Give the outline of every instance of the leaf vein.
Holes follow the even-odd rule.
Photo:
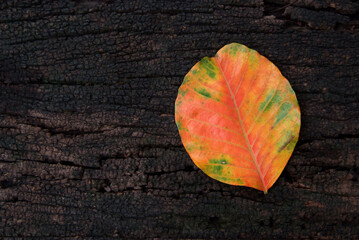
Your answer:
[[[251,163],[253,163],[253,161],[249,159],[243,158],[242,156],[236,155],[229,153],[217,151],[215,151],[207,149],[199,149],[200,151],[207,152],[212,152],[222,154],[224,154],[235,157],[240,158],[243,160],[245,160]]]
[[[264,106],[260,112],[253,121],[252,125],[251,126],[248,131],[248,134],[250,134],[253,129],[253,128],[256,124],[257,119],[261,116],[268,105],[272,100],[273,98],[277,93],[278,88],[280,84],[280,82],[279,82],[276,87],[276,89],[274,93],[271,97],[267,102],[265,106]]]
[[[290,139],[283,148],[283,149],[280,150],[280,152],[277,153],[276,156],[275,156],[268,162],[270,163],[274,160],[285,147],[295,139],[295,136],[292,136]],[[272,165],[268,165],[268,166],[264,172],[263,170],[264,177],[265,177],[269,170],[271,166]],[[276,142],[276,143],[282,138],[284,134],[274,142]],[[262,163],[265,161],[260,162]],[[268,155],[267,153],[266,155]]]
[[[268,139],[268,137],[270,134],[276,127],[275,127],[271,129],[266,136],[265,140],[263,142],[260,147],[257,151],[256,156],[258,156],[259,152],[260,152],[262,147],[264,146]],[[293,106],[286,114],[278,123],[279,123],[289,115],[289,111],[290,113],[293,109],[294,110]],[[258,133],[257,137],[259,135]],[[278,124],[277,125],[278,127]]]
[[[242,103],[240,103],[238,108],[240,109],[248,94],[246,93],[250,92],[251,89],[254,83],[257,78],[258,74],[258,70],[257,70],[254,77],[252,77],[250,85],[248,89],[246,90],[241,102]],[[236,99],[236,95],[234,95],[235,100]]]
[[[233,67],[230,79],[229,80],[229,85],[232,83],[234,74],[236,69],[237,68]],[[236,59],[234,63],[234,65],[236,65],[238,61],[238,59],[240,55],[241,54],[237,54]],[[226,71],[226,70],[227,69],[223,70]]]
[[[253,171],[257,173],[257,172],[256,170],[251,168],[238,166],[236,165],[232,165],[218,164],[209,163],[209,165],[222,166],[229,166],[235,168],[241,169],[245,169]]]
[[[201,94],[191,88],[188,87],[189,90],[200,96],[204,98],[209,99],[216,102],[220,103],[220,104],[233,109],[235,108],[228,105],[223,103],[224,102],[218,101],[217,101],[211,98]]]
[[[264,92],[266,88],[266,84],[264,84],[264,86],[261,92],[257,97],[253,104],[252,104],[250,109],[249,110],[248,112],[247,110],[245,117],[242,118],[246,119],[249,114],[250,114],[254,107],[254,106],[258,106],[257,103],[259,99],[262,95]],[[266,81],[272,77],[274,70],[273,72],[273,68],[272,67],[271,74],[270,73],[269,77],[267,77]]]
[[[192,104],[193,107],[203,109],[214,113],[224,117],[228,119],[233,121],[238,122],[238,120],[230,117],[226,115],[215,111],[209,108],[204,107],[197,105]]]
[[[248,149],[238,144],[236,144],[232,142],[218,139],[214,138],[207,137],[195,134],[192,134],[195,136],[210,140],[217,141],[225,143],[241,148],[245,150],[249,150]]]
[[[234,94],[234,96],[236,96],[239,89],[242,83],[246,72],[249,64],[248,61],[250,53],[250,49],[247,54],[246,58],[247,59],[243,62],[246,63],[245,67],[244,71],[245,70],[241,77],[240,83],[238,85],[236,90]],[[243,66],[242,66],[241,71],[242,73],[242,70]],[[235,97],[234,100],[235,102]]]
[[[194,80],[199,83],[204,87],[209,89],[210,90],[217,92],[221,94],[224,94],[230,97],[230,95],[224,92],[221,92],[208,86],[209,85],[206,85],[200,81],[196,79]]]
[[[179,114],[179,112],[176,113],[183,118],[186,118],[190,120],[195,121],[206,124],[222,129],[226,131],[231,132],[238,135],[243,137],[243,134],[241,134],[235,131],[231,130],[227,128],[221,127],[211,123],[204,121],[193,118]]]
[[[223,72],[223,71],[219,63],[217,62],[218,65],[221,71],[226,83],[232,98],[233,103],[234,101],[235,108],[239,122],[243,131],[245,140],[247,144],[248,149],[255,165],[263,187],[263,191],[267,194],[267,190],[264,181],[263,177],[259,168],[258,165],[256,158],[253,152],[252,147],[248,139],[248,136],[244,128],[244,126],[242,120],[240,116],[239,110],[237,106],[236,99],[235,101],[234,95]],[[216,58],[214,58],[216,61],[217,61]]]

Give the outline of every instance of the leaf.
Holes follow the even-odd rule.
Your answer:
[[[300,111],[295,94],[289,83],[282,75],[277,67],[265,57],[241,44],[233,43],[221,48],[213,58],[205,57],[193,67],[185,77],[179,90],[175,105],[175,119],[184,146],[195,164],[209,176],[224,183],[251,187],[266,192],[275,183],[288,161],[298,140],[300,125]]]

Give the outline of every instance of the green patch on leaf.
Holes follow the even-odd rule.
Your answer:
[[[184,130],[184,129],[181,119],[178,119],[176,122],[176,124],[179,130],[180,131]]]
[[[207,74],[213,79],[217,78],[216,77],[216,73],[212,71],[207,71]]]
[[[216,164],[220,164],[224,165],[228,164],[228,161],[224,158],[221,158],[217,159],[211,159],[210,158],[209,163]]]
[[[264,111],[265,112],[269,111],[272,107],[272,106],[276,105],[280,105],[283,99],[281,95],[282,95],[282,93],[278,91],[277,91],[270,101],[265,108]]]
[[[186,90],[182,90],[179,92],[182,97],[186,96],[184,95],[188,92],[187,88]]]
[[[291,103],[285,102],[285,104],[284,102],[278,111],[278,112],[276,116],[276,120],[273,126],[273,128],[285,117],[293,106]]]
[[[195,91],[204,96],[208,98],[211,98],[211,95],[206,89],[202,88],[195,88]]]
[[[206,57],[204,58],[200,61],[200,68],[201,68],[205,70],[207,75],[213,79],[217,80],[216,75],[216,66],[215,68],[214,64],[210,58]]]
[[[289,145],[291,144],[292,140],[296,139],[295,138],[295,137],[291,132],[287,132],[278,142],[277,144],[276,144],[278,148],[277,147],[277,152],[279,153],[285,148]],[[295,145],[296,141],[294,141],[294,143],[293,148]]]
[[[190,81],[190,77],[186,76],[185,75],[182,85],[183,85],[189,82]]]
[[[210,174],[218,175],[222,175],[223,171],[223,166],[218,165],[206,164],[203,170],[207,173]]]
[[[234,181],[241,185],[245,183],[239,178],[238,178]]]
[[[248,52],[248,48],[247,48],[240,44],[234,43],[233,42],[230,46],[229,51],[229,55],[232,56],[237,56],[235,55],[239,52]]]
[[[274,90],[270,90],[269,93],[267,93],[264,101],[259,104],[259,111],[262,111],[266,106],[271,99],[272,97],[275,93],[275,91]]]
[[[222,174],[223,168],[224,167],[220,166],[216,165],[217,166],[213,166],[213,171],[211,171],[215,174],[219,174],[218,175]]]

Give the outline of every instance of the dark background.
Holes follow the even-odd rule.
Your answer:
[[[286,0],[150,1],[135,0],[127,1],[13,1],[0,2],[0,237],[45,237],[53,239],[67,237],[172,238],[246,238],[251,239],[274,238],[347,239],[359,238],[359,180],[359,27],[358,2],[347,0]],[[238,42],[258,51],[272,61],[289,81],[296,93],[302,112],[302,125],[299,141],[283,173],[267,195],[253,189],[222,184],[208,177],[194,165],[182,146],[174,120],[174,104],[178,88],[189,69],[204,56],[213,56],[223,45]]]

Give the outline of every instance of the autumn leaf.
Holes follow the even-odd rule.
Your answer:
[[[221,48],[213,58],[205,57],[193,67],[185,77],[179,90],[175,105],[175,120],[184,146],[195,164],[209,176],[224,183],[251,187],[266,192],[279,177],[292,153],[297,142],[300,128],[300,111],[295,94],[288,81],[282,75],[277,67],[265,57],[241,44],[233,43]]]

